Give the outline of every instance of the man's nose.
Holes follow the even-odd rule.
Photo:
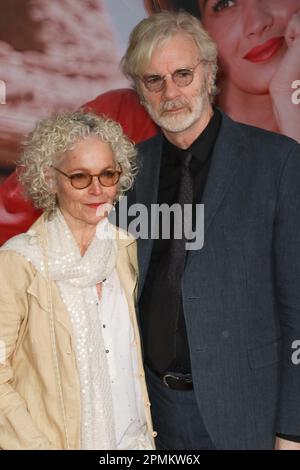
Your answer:
[[[165,77],[163,93],[165,99],[169,100],[173,99],[179,96],[179,91],[178,87],[174,82],[171,75],[169,75]]]

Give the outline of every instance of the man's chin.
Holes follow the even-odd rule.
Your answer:
[[[188,128],[193,124],[193,120],[185,118],[186,119],[160,119],[158,125],[164,130],[170,132],[177,133],[185,131]]]
[[[189,113],[186,109],[182,109],[177,111],[172,115],[168,115],[168,113],[160,114],[153,112],[152,108],[146,104],[146,108],[150,116],[155,123],[164,130],[171,132],[181,132],[185,129],[186,125],[186,121],[188,118]]]

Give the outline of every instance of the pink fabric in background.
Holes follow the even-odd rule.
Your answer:
[[[11,164],[18,159],[20,144],[24,135],[32,130],[36,121],[54,112],[75,109],[108,89],[121,87],[127,84],[118,68],[119,57],[118,57],[116,41],[112,31],[109,18],[104,9],[102,0],[86,0],[82,1],[66,0],[11,0],[7,2],[0,2],[0,79],[6,83],[6,105],[0,105],[0,165]]]

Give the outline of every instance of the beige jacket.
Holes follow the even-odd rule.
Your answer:
[[[25,258],[13,251],[0,251],[0,449],[79,449],[81,424],[80,415],[80,388],[71,323],[68,312],[62,301],[56,284],[51,281],[53,305],[54,330],[50,327],[49,314],[49,291],[46,280]],[[149,435],[154,436],[151,419],[149,398],[147,392],[143,367],[138,326],[135,314],[134,295],[137,278],[137,268],[136,245],[134,239],[127,235],[118,239],[118,251],[117,270],[126,295],[137,344],[139,370]],[[31,227],[41,236],[44,215]],[[55,331],[56,349],[50,332]],[[55,348],[57,353],[57,363],[55,359]]]

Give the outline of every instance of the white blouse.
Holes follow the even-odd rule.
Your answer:
[[[103,283],[101,300],[99,300],[96,286],[94,291],[95,299],[99,314],[99,326],[101,330],[107,361],[112,393],[113,409],[117,449],[121,450],[130,449],[153,449],[148,435],[141,388],[138,370],[136,343],[129,313],[127,301],[116,270],[114,270],[108,279]]]

